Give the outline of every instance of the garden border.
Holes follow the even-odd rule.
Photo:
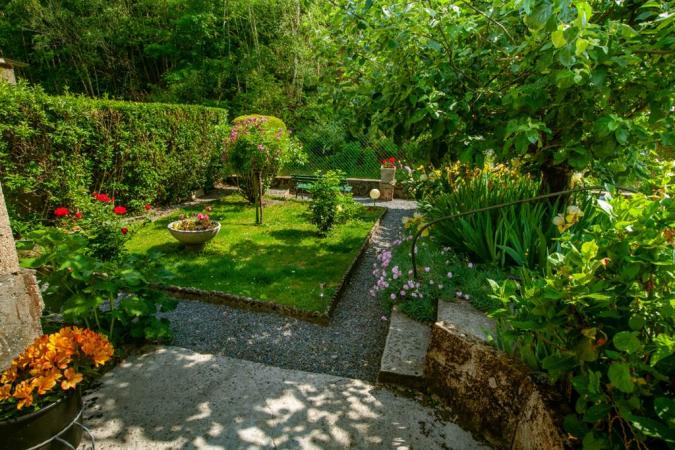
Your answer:
[[[375,232],[381,225],[382,220],[389,210],[385,207],[380,207],[382,211],[363,241],[360,248],[339,282],[336,289],[331,298],[324,312],[312,311],[306,311],[295,307],[278,304],[274,300],[264,301],[251,297],[242,296],[221,291],[171,285],[154,285],[159,289],[167,292],[174,297],[183,300],[196,300],[209,303],[222,304],[243,309],[267,312],[276,312],[291,317],[322,325],[327,326],[340,298],[344,291],[357,266],[371,242]]]

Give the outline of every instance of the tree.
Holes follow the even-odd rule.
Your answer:
[[[522,158],[533,171],[541,171],[550,190],[565,186],[572,172],[589,170],[604,181],[620,181],[642,173],[656,146],[671,148],[675,142],[670,111],[673,106],[674,67],[672,40],[675,16],[672,2],[537,0],[450,2],[442,0],[405,1],[393,0],[383,3],[345,0],[335,3],[339,10],[333,16],[333,30],[341,30],[335,37],[343,59],[338,91],[346,84],[353,86],[349,96],[336,96],[340,108],[357,124],[386,131],[404,141],[415,141],[421,158],[437,162],[444,158],[480,161],[488,152],[500,159]]]
[[[301,150],[291,137],[284,123],[277,117],[257,115],[237,117],[233,122],[233,126],[225,145],[226,152],[224,156],[230,166],[237,173],[240,190],[250,203],[254,204],[256,208],[256,224],[263,224],[263,197],[271,182],[285,163],[302,158]]]

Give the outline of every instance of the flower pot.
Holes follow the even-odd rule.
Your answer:
[[[221,224],[216,221],[216,227],[208,230],[182,230],[174,229],[174,226],[181,221],[175,221],[168,224],[168,229],[172,236],[180,242],[187,245],[200,245],[212,239],[217,235],[221,228]]]
[[[23,450],[31,448],[42,450],[52,450],[67,448],[64,444],[51,439],[57,436],[70,444],[73,448],[77,448],[81,440],[82,434],[82,428],[74,423],[80,416],[82,409],[82,400],[79,390],[75,390],[59,400],[35,412],[24,415],[17,418],[0,422],[0,450]]]
[[[390,168],[386,167],[381,167],[380,172],[381,176],[380,180],[382,183],[389,184],[395,184],[395,178],[396,168],[394,167]]]

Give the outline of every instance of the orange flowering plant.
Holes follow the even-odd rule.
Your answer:
[[[91,330],[75,327],[64,327],[56,333],[40,336],[22,353],[13,360],[11,366],[3,372],[0,378],[0,420],[4,420],[29,412],[37,410],[57,400],[76,387],[93,368],[103,365],[112,357],[114,349],[107,337]]]

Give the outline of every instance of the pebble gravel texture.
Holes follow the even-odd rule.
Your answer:
[[[202,353],[210,353],[248,360],[279,367],[335,375],[344,377],[375,381],[379,370],[380,360],[388,329],[388,317],[379,300],[369,296],[368,291],[373,282],[372,269],[377,249],[388,247],[401,233],[401,218],[413,213],[416,206],[415,201],[395,200],[390,202],[377,202],[389,209],[360,262],[356,267],[338,303],[328,326],[323,326],[273,313],[258,312],[195,301],[181,301],[175,311],[164,315],[171,320],[175,338],[172,344]]]

